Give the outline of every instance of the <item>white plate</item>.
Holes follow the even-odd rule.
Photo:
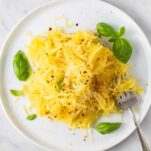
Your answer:
[[[53,150],[60,150],[65,151],[69,150],[76,151],[92,151],[104,150],[109,148],[117,144],[123,140],[131,134],[134,130],[134,126],[131,118],[129,114],[125,112],[123,119],[123,123],[122,127],[118,130],[110,134],[106,135],[102,135],[93,130],[93,134],[92,132],[93,141],[90,141],[89,136],[84,143],[83,138],[83,130],[75,130],[75,135],[73,135],[73,132],[69,130],[67,126],[61,123],[49,121],[44,118],[39,118],[31,122],[25,119],[25,117],[22,113],[23,104],[24,104],[28,101],[24,98],[22,98],[15,104],[15,98],[9,94],[9,89],[16,88],[14,89],[19,89],[22,83],[17,80],[14,74],[12,66],[12,60],[15,53],[20,49],[25,50],[25,46],[28,42],[27,38],[25,35],[26,32],[31,31],[35,35],[42,32],[46,31],[50,25],[52,20],[57,17],[64,16],[69,20],[75,23],[79,23],[79,26],[72,29],[72,31],[79,29],[87,29],[94,30],[97,23],[101,21],[106,22],[112,25],[117,28],[124,25],[126,28],[126,37],[132,42],[133,46],[133,55],[130,62],[135,65],[133,72],[140,81],[141,85],[145,87],[145,92],[141,95],[140,99],[141,105],[141,121],[145,116],[151,103],[151,82],[151,49],[148,41],[142,31],[134,21],[127,15],[123,12],[117,8],[105,2],[97,0],[64,0],[60,1],[56,1],[50,2],[33,11],[21,20],[11,32],[5,42],[2,48],[1,62],[0,73],[0,83],[1,103],[4,110],[8,118],[15,127],[25,136],[30,140],[36,144],[46,149]],[[113,115],[112,117],[106,118],[100,120],[113,121],[119,121],[120,119],[118,115]]]

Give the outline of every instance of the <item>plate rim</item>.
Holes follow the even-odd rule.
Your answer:
[[[24,20],[31,16],[38,11],[38,10],[43,8],[47,6],[47,5],[51,5],[55,3],[60,2],[67,1],[65,0],[53,0],[45,2],[42,4],[40,4],[36,7],[32,9],[22,17],[18,20],[8,33],[6,37],[3,41],[0,50],[0,70],[2,70],[3,57],[6,50],[7,43],[11,36]],[[22,131],[13,121],[9,115],[2,100],[3,100],[2,97],[1,90],[0,92],[0,105],[4,114],[10,123],[11,123],[12,127],[17,130],[20,135],[21,135],[27,140],[36,146],[42,149],[50,151],[54,148],[51,149],[39,144],[37,144],[39,143],[26,135],[26,133],[22,132]],[[149,47],[151,48],[151,45],[148,39],[148,38],[142,29],[133,18],[124,11],[118,7],[108,2],[101,0],[95,0],[96,1],[101,3],[105,3],[105,4],[110,6],[123,13],[130,19],[131,19],[139,29],[141,33],[144,37],[146,41],[147,42]],[[129,132],[129,134],[124,137],[119,141],[113,145],[111,146],[106,147],[105,150],[113,147],[116,146],[122,142],[129,137],[129,136],[133,134],[136,129],[135,127],[134,129]],[[142,122],[146,116],[151,106],[151,101],[148,108],[148,109],[144,115],[143,115],[141,120],[140,123],[142,123]],[[148,74],[148,81],[151,80],[151,76],[149,71]],[[2,86],[0,82],[0,90],[2,89]],[[150,65],[151,65],[151,61],[149,62],[146,63]],[[59,151],[62,151],[58,148],[55,148]],[[93,1],[94,3],[94,0],[86,0],[88,1]],[[151,91],[151,89],[149,86],[147,90],[148,91],[149,87]],[[0,80],[1,82],[1,74],[0,76]],[[151,54],[150,52],[150,56],[151,58]],[[71,0],[74,1],[76,0]]]

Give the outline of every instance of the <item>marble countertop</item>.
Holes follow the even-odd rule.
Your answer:
[[[50,1],[48,0],[0,0],[0,47],[8,33],[20,18],[33,8],[45,2]],[[35,151],[43,151],[43,150],[34,145],[29,142],[16,131],[9,122],[2,111],[0,106],[0,150],[3,151]],[[151,21],[150,17],[151,13],[151,1],[149,0],[125,0],[127,1],[119,0],[105,0],[108,2],[118,7],[124,11],[128,14],[138,23],[145,33],[151,43]],[[118,145],[109,150],[110,151],[129,151],[127,150],[136,151],[141,151],[141,148],[139,140],[136,132],[134,132],[134,133],[121,143]],[[145,134],[151,146],[151,129],[150,131],[151,123],[151,110],[150,110],[147,115],[142,124],[141,124]]]

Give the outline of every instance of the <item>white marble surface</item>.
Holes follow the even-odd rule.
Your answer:
[[[23,16],[29,11],[33,8],[45,2],[50,1],[48,0],[0,0],[0,47],[3,42],[6,36],[10,30],[22,16]],[[0,151],[43,151],[43,150],[34,145],[29,142],[23,137],[11,126],[9,122],[4,115],[0,107]],[[127,1],[121,0],[105,0],[107,1],[122,9],[123,10],[128,14],[138,23],[145,33],[150,41],[151,43],[151,21],[150,17],[151,13],[151,0],[125,0]],[[133,134],[124,141],[118,145],[109,150],[110,151],[141,151],[141,147],[136,133],[135,131]],[[151,145],[151,110],[150,110],[142,124],[142,127],[150,145]]]

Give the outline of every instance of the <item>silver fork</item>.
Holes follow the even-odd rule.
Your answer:
[[[119,97],[118,95],[117,101],[119,106],[122,110],[126,110],[128,109],[132,114],[133,120],[136,127],[141,144],[143,151],[151,151],[151,150],[148,143],[147,143],[141,128],[140,125],[139,125],[134,112],[133,110],[133,106],[137,103],[138,99],[136,93],[133,91],[126,91],[128,92],[123,92]]]

